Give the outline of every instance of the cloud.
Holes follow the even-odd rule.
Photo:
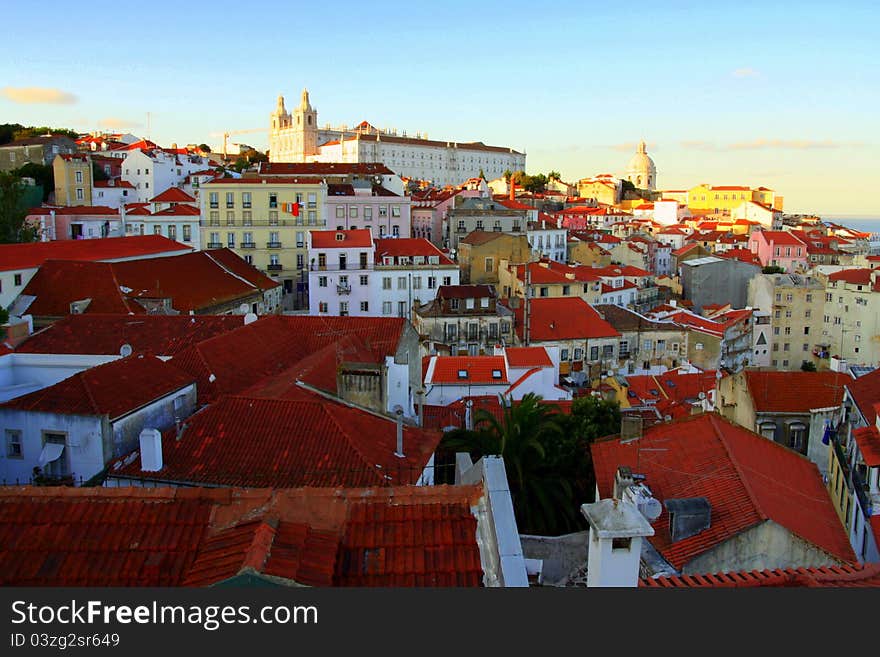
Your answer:
[[[736,69],[732,72],[733,77],[742,78],[759,77],[760,73],[756,70],[748,67],[744,67]]]
[[[811,140],[795,140],[763,139],[759,138],[750,141],[733,143],[728,146],[728,150],[757,150],[780,149],[802,150],[825,149],[833,149],[850,147],[863,145],[858,142],[837,142],[830,140],[819,141]]]
[[[695,140],[691,141],[682,141],[680,144],[682,148],[690,150],[713,151],[718,150],[715,144],[711,142]]]
[[[142,124],[115,117],[107,117],[98,121],[98,126],[102,128],[115,129],[129,129],[140,128]]]
[[[821,141],[804,139],[789,140],[757,138],[752,140],[725,144],[718,144],[706,141],[683,141],[679,143],[683,149],[705,151],[731,151],[754,150],[806,150],[847,148],[864,146],[862,142],[838,142],[830,140]]]
[[[4,87],[0,90],[0,94],[7,99],[20,104],[73,104],[77,102],[77,96],[59,89],[39,87]]]

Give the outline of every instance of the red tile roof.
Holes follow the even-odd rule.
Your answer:
[[[263,184],[272,185],[319,185],[323,183],[323,178],[299,177],[264,176],[249,175],[238,178],[228,177],[219,177],[204,183],[205,186],[226,185],[230,184],[239,185],[259,185]]]
[[[355,230],[341,230],[333,231],[329,230],[317,231],[310,231],[311,239],[311,248],[369,248],[373,246],[372,232],[368,229],[357,229]],[[338,238],[342,235],[342,239]]]
[[[880,431],[875,424],[870,426],[858,428],[853,431],[853,436],[861,453],[865,463],[869,467],[876,467],[880,466]],[[875,412],[877,406],[875,403]]]
[[[107,261],[128,258],[155,256],[162,253],[175,252],[183,253],[191,251],[191,248],[159,235],[138,236],[82,240],[70,240],[13,244],[0,244],[0,270],[5,271],[37,268],[47,260]]]
[[[483,577],[476,520],[471,511],[484,494],[481,486],[435,486],[350,489],[299,488],[290,490],[178,488],[0,488],[0,586],[210,586],[239,575],[268,576],[309,586],[481,586]]]
[[[440,265],[454,265],[453,261],[428,240],[423,238],[391,238],[375,240],[375,258],[376,264],[382,264],[382,257],[389,256],[395,257],[400,256],[421,256],[425,257],[438,256]]]
[[[150,198],[150,203],[195,203],[196,199],[178,187],[170,187],[151,199]]]
[[[53,260],[46,262],[29,282],[22,294],[36,297],[26,311],[36,316],[58,317],[70,314],[70,304],[76,300],[91,299],[84,313],[127,313],[142,314],[146,311],[136,300],[170,298],[173,309],[182,313],[202,311],[241,299],[247,299],[278,284],[248,265],[236,255],[226,249],[188,253],[183,255],[108,263]]]
[[[496,295],[493,285],[459,285],[439,286],[437,296],[438,298],[449,299],[456,298],[460,299],[465,298],[494,298]]]
[[[839,566],[809,567],[693,575],[667,576],[655,578],[645,578],[640,581],[640,587],[657,588],[742,588],[765,587],[833,587],[837,588],[862,587],[880,587],[880,564],[848,564]]]
[[[407,322],[404,318],[288,316],[272,315],[230,332],[207,339],[177,354],[173,360],[174,364],[196,376],[200,400],[210,401],[224,394],[236,394],[254,386],[262,386],[259,396],[278,396],[282,391],[297,387],[297,379],[331,393],[336,393],[336,368],[344,362],[382,364],[386,356],[396,356]]]
[[[759,237],[768,243],[772,243],[776,246],[796,246],[803,247],[807,245],[790,232],[784,231],[757,231],[752,234],[753,238]]]
[[[0,408],[68,415],[106,415],[113,420],[189,385],[195,381],[193,377],[153,356],[139,355],[121,359],[83,371],[46,388],[15,398],[0,405]]]
[[[603,319],[594,308],[580,298],[574,297],[562,297],[560,298],[534,298],[530,300],[530,340],[537,342],[576,339],[588,339],[620,336],[619,332]],[[516,330],[518,335],[522,340],[523,322],[523,304],[514,310],[516,321]]]
[[[853,380],[851,376],[841,373],[828,371],[818,372],[745,370],[744,374],[756,413],[809,413],[811,409],[826,408],[843,404],[844,385],[850,384]]]
[[[21,353],[117,355],[124,344],[129,344],[135,353],[144,353],[162,356],[172,356],[196,343],[214,336],[243,326],[243,316],[139,315],[135,317],[124,314],[86,314],[82,315],[70,315],[35,333],[16,349]]]
[[[815,465],[799,454],[712,413],[704,413],[647,428],[639,440],[623,443],[617,437],[593,443],[591,449],[598,487],[602,498],[610,497],[617,467],[624,465],[647,477],[645,481],[659,501],[679,498],[706,497],[711,505],[711,526],[697,535],[672,542],[669,530],[669,517],[666,508],[653,524],[656,534],[649,540],[667,561],[679,570],[695,558],[732,539],[746,530],[771,520],[842,561],[855,561],[855,556]]]
[[[189,216],[196,217],[200,216],[200,212],[199,208],[189,205],[180,204],[152,213],[152,216],[160,217],[167,216]]]
[[[505,351],[509,367],[521,368],[530,367],[552,367],[553,363],[544,347],[509,347]]]
[[[124,458],[109,466],[110,477],[128,476],[169,482],[223,486],[261,487],[342,486],[346,487],[412,484],[418,480],[440,440],[440,433],[404,426],[404,459],[396,456],[396,424],[393,420],[303,391],[297,400],[268,399],[240,396],[223,397],[187,420],[179,437],[173,428],[163,437],[163,469],[155,472],[141,472],[139,459]]]
[[[717,252],[715,255],[722,257],[734,259],[747,263],[759,265],[761,264],[760,259],[757,255],[746,248],[733,248],[721,252]]]
[[[434,361],[434,367],[430,380],[426,380],[425,384],[476,385],[509,384],[507,366],[503,356],[435,356]],[[465,373],[464,378],[459,375]],[[496,371],[498,376],[493,376]]]
[[[107,188],[109,189],[116,188],[135,189],[134,185],[130,182],[119,179],[114,180],[110,179],[111,180],[94,181],[94,188]]]
[[[394,172],[382,163],[339,163],[327,162],[293,163],[264,162],[259,164],[259,173],[269,176],[281,175],[285,176],[296,175],[314,175],[318,176],[329,175],[340,175],[345,176],[354,174],[365,175],[394,175]]]
[[[113,218],[119,219],[119,210],[105,206],[61,206],[59,207],[46,207],[34,208],[29,211],[29,215],[48,215],[53,212],[57,215],[76,215],[101,216],[105,217],[109,215]]]
[[[875,424],[877,414],[874,406],[880,399],[880,369],[876,369],[845,384],[864,418],[869,425]]]
[[[828,280],[833,281],[842,281],[856,285],[871,285],[871,273],[876,270],[868,269],[845,269],[833,273],[828,276]]]

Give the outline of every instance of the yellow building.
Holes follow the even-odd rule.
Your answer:
[[[499,267],[502,262],[524,263],[530,261],[531,251],[526,235],[514,235],[500,232],[476,230],[459,240],[457,261],[461,270],[461,283],[478,284],[499,284]]]
[[[729,212],[743,203],[749,201],[760,203],[782,210],[782,196],[776,196],[774,191],[765,187],[751,188],[747,186],[714,186],[706,184],[702,184],[688,190],[687,197],[687,204],[689,208],[697,210],[711,210],[715,212]]]
[[[602,267],[609,266],[612,262],[612,257],[611,253],[595,242],[582,239],[574,235],[568,242],[568,262],[575,263],[591,266]]]
[[[321,178],[255,176],[244,178],[225,178],[213,180],[203,185],[200,196],[201,212],[201,243],[205,249],[226,247],[233,250],[246,261],[283,285],[283,308],[288,309],[308,307],[308,277],[307,248],[309,231],[326,229],[325,207],[327,187]]]
[[[613,205],[620,200],[621,185],[619,180],[608,174],[603,174],[598,176],[579,180],[577,184],[578,197],[594,199],[599,203],[609,205]]]
[[[93,175],[91,158],[88,154],[80,153],[74,154],[57,154],[52,162],[54,177],[55,204],[63,206],[92,206]]]

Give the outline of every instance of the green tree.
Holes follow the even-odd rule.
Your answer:
[[[35,180],[36,184],[41,186],[43,191],[43,201],[48,200],[49,194],[54,191],[54,169],[52,165],[46,165],[30,162],[11,172],[15,176],[19,178],[31,178]]]
[[[0,308],[0,325],[7,323],[9,320],[9,314],[7,310],[1,307]]]
[[[817,372],[817,367],[813,362],[809,361],[803,361],[801,366],[801,370],[805,372]]]
[[[198,145],[199,149],[204,152],[209,153],[211,152],[211,149],[207,144],[203,143]]]
[[[773,265],[771,266],[766,266],[762,268],[762,274],[776,274],[785,273],[785,269],[778,266]]]
[[[547,175],[546,177],[548,181],[561,181],[561,175],[558,171],[554,170],[551,170]]]
[[[513,173],[510,169],[506,169],[503,174],[503,179],[504,177],[505,182],[509,184],[513,175]]]
[[[33,242],[36,236],[36,231],[25,223],[27,212],[22,201],[24,196],[23,186],[19,178],[9,173],[0,172],[0,243]]]
[[[482,168],[480,168],[478,176],[479,179],[486,180],[484,172]]]
[[[503,456],[519,530],[524,533],[556,534],[577,529],[576,507],[572,507],[572,485],[548,459],[548,446],[558,443],[563,438],[558,416],[550,406],[543,403],[540,396],[529,394],[513,404],[502,398],[500,419],[480,409],[475,414],[475,427],[474,431],[458,430],[446,433],[441,446],[445,451],[466,451],[474,458],[490,455]]]

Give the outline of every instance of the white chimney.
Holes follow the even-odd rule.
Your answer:
[[[163,467],[162,444],[162,437],[160,432],[155,429],[143,429],[140,434],[139,439],[140,447],[141,469],[145,472],[153,472],[160,471]]]
[[[402,419],[403,413],[403,409],[398,407],[395,411],[396,415],[397,448],[395,454],[395,456],[403,458],[405,455],[403,449],[403,423]]]
[[[654,530],[635,504],[629,501],[614,499],[604,499],[595,503],[582,505],[581,510],[590,525],[589,535],[587,587],[638,587],[642,539],[654,535]]]
[[[465,406],[466,406],[465,413],[465,427],[467,430],[472,431],[474,427],[473,418],[473,411],[472,413],[473,402],[471,399],[467,399]]]

